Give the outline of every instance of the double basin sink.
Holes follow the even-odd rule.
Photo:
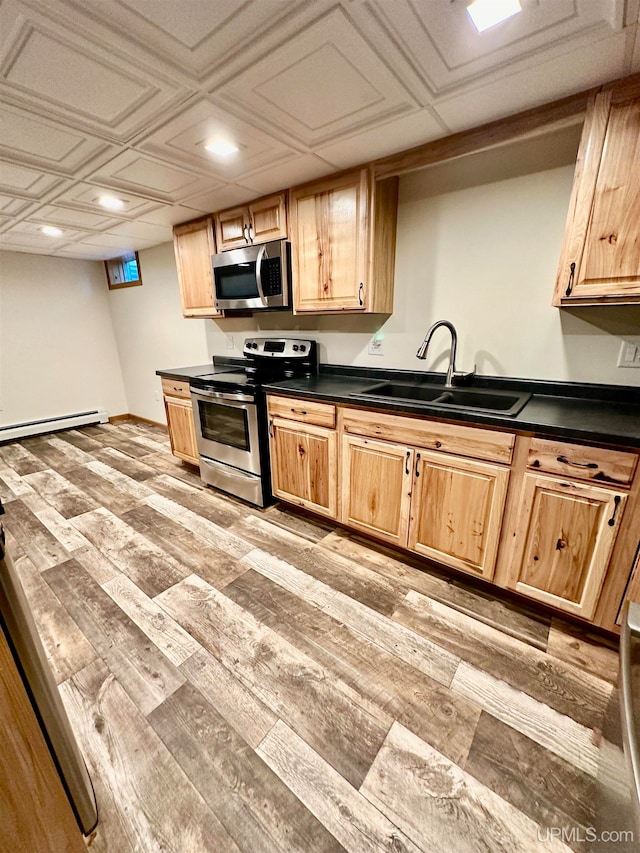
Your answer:
[[[531,393],[475,388],[464,388],[460,387],[448,388],[434,384],[384,381],[358,392],[352,392],[351,396],[366,400],[404,402],[427,405],[446,410],[450,409],[489,414],[497,414],[513,417],[519,413],[531,397]]]

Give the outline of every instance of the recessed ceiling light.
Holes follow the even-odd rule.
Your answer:
[[[522,11],[520,0],[475,0],[467,7],[467,11],[475,26],[478,32],[482,32]]]
[[[234,144],[226,139],[218,137],[212,140],[205,145],[205,150],[213,154],[224,157],[227,157],[237,152],[240,149]]]
[[[124,201],[114,196],[108,195],[103,195],[99,197],[98,202],[100,205],[108,209],[117,210],[121,210],[124,206]]]
[[[59,228],[52,226],[47,225],[40,228],[41,232],[46,235],[52,237],[60,237],[63,235],[63,231]]]

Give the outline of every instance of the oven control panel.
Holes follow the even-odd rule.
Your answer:
[[[243,351],[244,355],[250,357],[296,359],[294,358],[306,359],[315,351],[315,341],[308,340],[281,338],[251,338],[245,340]]]

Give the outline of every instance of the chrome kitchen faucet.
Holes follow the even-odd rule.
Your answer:
[[[476,365],[471,373],[456,372],[455,367],[455,360],[457,348],[457,333],[452,323],[446,320],[440,320],[433,324],[427,332],[425,337],[416,354],[417,358],[422,360],[426,358],[427,350],[433,335],[437,328],[444,326],[450,331],[452,340],[450,352],[449,363],[446,374],[445,383],[445,388],[453,388],[458,380],[470,379],[475,375]]]

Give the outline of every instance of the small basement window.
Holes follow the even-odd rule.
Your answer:
[[[139,262],[138,252],[131,252],[131,253],[108,260],[104,262],[106,271],[109,289],[114,289],[142,285],[142,281]]]

